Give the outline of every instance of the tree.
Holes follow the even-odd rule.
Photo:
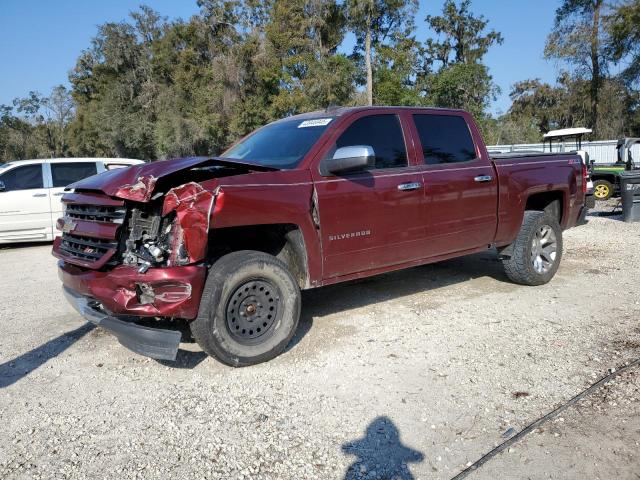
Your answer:
[[[32,90],[26,97],[13,99],[13,106],[0,105],[0,161],[30,158],[63,157],[69,153],[69,146],[67,140],[70,122],[74,113],[74,105],[69,93],[62,85],[53,88],[52,93],[47,97]]]
[[[38,156],[38,145],[34,133],[35,128],[27,121],[15,114],[13,106],[4,105],[0,105],[0,161],[4,162],[14,160],[30,158],[34,158]]]
[[[44,98],[42,104],[45,110],[48,145],[54,157],[63,157],[67,152],[68,147],[67,138],[67,132],[68,126],[74,117],[74,111],[75,105],[70,93],[62,84],[54,87],[51,94],[48,98]]]
[[[374,64],[376,53],[389,39],[399,37],[399,32],[406,32],[402,27],[407,19],[412,18],[417,8],[417,0],[346,0],[348,22],[356,37],[356,47],[354,53],[354,58],[364,57],[364,67],[366,78],[366,105],[373,105],[374,99]]]
[[[494,86],[486,66],[475,63],[470,64],[460,63],[448,66],[436,74],[428,76],[426,81],[427,99],[429,104],[440,107],[464,109],[471,112],[481,124],[485,118],[485,113],[491,101],[495,99],[498,89]]]
[[[485,121],[484,138],[486,143],[490,145],[504,145],[524,143],[539,143],[541,139],[540,133],[536,124],[531,118],[523,117],[518,117],[508,113],[497,118],[490,118]]]
[[[556,86],[541,82],[537,79],[521,81],[515,84],[511,93],[512,105],[505,119],[521,125],[535,125],[538,139],[545,133],[552,129],[567,128],[585,125],[591,116],[590,84],[588,80],[573,78],[569,73],[562,73],[558,79]],[[600,127],[598,134],[600,138],[613,139],[622,136],[633,136],[636,129],[634,122],[634,114],[637,103],[637,93],[633,93],[620,80],[613,78],[603,79],[599,94],[600,103],[599,107]]]
[[[491,101],[495,100],[500,89],[495,85],[487,67],[481,63],[483,58],[493,44],[500,44],[504,41],[502,35],[494,30],[487,31],[488,21],[481,16],[476,16],[470,11],[471,0],[463,0],[459,6],[452,0],[445,0],[442,16],[427,16],[426,21],[437,34],[437,39],[427,39],[425,49],[427,56],[420,84],[426,93],[427,103],[437,106],[470,110],[477,118],[484,131],[488,125],[486,111]]]
[[[355,73],[353,67],[345,56],[336,52],[345,34],[346,17],[343,8],[332,0],[275,0],[266,29],[267,51],[278,76],[280,87],[273,100],[275,117],[325,107],[335,103],[344,103],[352,96]]]
[[[546,58],[553,58],[566,62],[573,67],[576,78],[585,79],[589,81],[590,114],[589,123],[591,127],[597,131],[600,126],[598,122],[598,113],[599,95],[603,80],[607,74],[611,56],[607,48],[607,32],[604,25],[605,9],[605,0],[563,0],[561,6],[557,9],[554,27],[547,40],[545,51]]]
[[[627,83],[636,87],[640,82],[640,30],[638,27],[640,24],[640,0],[632,0],[624,3],[614,10],[608,19],[608,28],[610,35],[608,48],[613,57],[614,61],[619,62],[626,60],[626,66],[621,75],[622,79]]]
[[[565,117],[566,99],[567,93],[562,89],[543,82],[538,79],[520,81],[514,85],[510,94],[512,105],[507,114],[517,123],[522,123],[523,119],[537,126],[538,138],[543,134],[555,128],[560,128],[566,126],[569,120]]]
[[[441,16],[427,16],[426,21],[439,38],[426,40],[426,51],[431,59],[440,62],[440,68],[445,69],[453,63],[479,63],[492,45],[496,44],[502,44],[504,40],[501,34],[493,29],[485,33],[489,21],[482,16],[475,17],[470,10],[472,0],[463,0],[458,7],[454,0],[446,0],[443,7],[443,12]]]
[[[145,34],[162,27],[152,25],[157,21],[157,16],[149,10],[142,10],[133,25],[125,22],[109,23],[99,26],[97,35],[92,41],[91,48],[83,52],[70,76],[74,99],[77,104],[78,114],[72,127],[76,141],[74,147],[79,154],[87,154],[97,151],[104,155],[140,158],[155,158],[156,153],[153,142],[153,124],[155,120],[154,101],[157,96],[157,85],[153,80],[152,60],[154,39]]]

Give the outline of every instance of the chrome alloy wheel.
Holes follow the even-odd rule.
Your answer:
[[[538,229],[532,241],[531,252],[531,261],[536,272],[540,274],[545,274],[551,269],[556,259],[557,253],[557,240],[556,235],[552,228],[548,225],[544,225]]]

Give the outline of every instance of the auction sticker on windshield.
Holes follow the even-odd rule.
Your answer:
[[[305,128],[310,127],[325,126],[329,124],[332,120],[332,118],[319,118],[321,119],[306,120],[302,122],[298,125],[298,128]]]

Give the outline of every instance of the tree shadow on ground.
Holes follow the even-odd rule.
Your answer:
[[[402,444],[398,429],[390,418],[382,416],[373,420],[368,426],[363,438],[342,445],[342,451],[347,454],[356,456],[356,460],[348,467],[344,480],[354,480],[364,478],[374,478],[394,480],[415,480],[409,468],[409,463],[421,463],[424,459],[424,455],[420,452]]]
[[[297,330],[285,351],[291,351],[312,329],[314,317],[320,317],[421,292],[427,292],[482,277],[488,277],[500,282],[508,282],[494,250],[482,253],[398,271],[302,292],[302,312]],[[176,361],[156,360],[163,366],[179,369],[193,369],[208,357],[204,352],[180,349]],[[182,343],[194,343],[187,325],[178,326],[183,334]],[[161,327],[165,324],[149,320],[151,325]],[[171,323],[166,328],[176,328],[175,324]]]
[[[511,283],[504,273],[502,265],[494,249],[481,253],[457,258],[437,263],[420,266],[330,286],[304,291],[302,298],[302,311],[298,330],[286,350],[288,351],[294,348],[312,328],[314,317],[320,317],[377,303],[412,295],[421,292],[429,292],[478,278],[487,277],[501,283]]]
[[[49,360],[59,355],[95,328],[92,323],[87,323],[71,331],[63,334],[19,356],[0,364],[0,388],[4,388],[9,386],[23,378],[33,371],[41,366]]]

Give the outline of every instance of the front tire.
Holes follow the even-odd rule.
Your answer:
[[[515,241],[510,247],[510,255],[502,260],[505,272],[509,279],[518,284],[533,286],[546,284],[553,278],[559,267],[562,255],[563,244],[562,239],[562,230],[557,220],[544,212],[536,211],[525,211],[522,226]]]
[[[223,363],[235,367],[248,366],[267,361],[281,354],[295,333],[299,320],[301,304],[300,288],[284,263],[270,255],[255,251],[239,251],[223,256],[211,267],[204,289],[198,316],[190,325],[193,336],[203,350]]]

